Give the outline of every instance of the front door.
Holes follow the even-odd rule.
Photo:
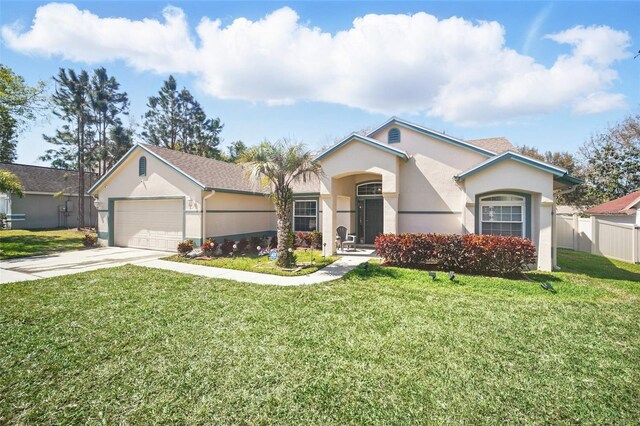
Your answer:
[[[372,198],[370,199],[364,199],[360,200],[363,208],[363,229],[359,230],[360,237],[364,237],[364,244],[373,244],[378,235],[383,232],[383,202],[382,198]]]

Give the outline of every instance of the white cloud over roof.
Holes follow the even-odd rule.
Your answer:
[[[624,95],[608,91],[618,77],[613,64],[628,57],[629,34],[605,26],[589,27],[578,26],[546,37],[550,41],[571,46],[571,51],[557,57],[553,64],[546,66],[505,46],[504,28],[497,22],[474,22],[458,17],[440,19],[423,12],[412,15],[367,15],[355,19],[350,29],[332,34],[301,22],[294,9],[283,7],[255,22],[240,17],[224,27],[219,19],[202,18],[192,30],[181,8],[165,7],[162,21],[150,19],[103,18],[70,4],[51,3],[38,8],[31,27],[24,31],[14,26],[2,27],[2,37],[9,48],[27,54],[59,57],[81,63],[93,64],[121,60],[137,70],[161,73],[190,73],[196,76],[201,87],[210,95],[222,99],[235,99],[272,104],[288,104],[307,100],[334,103],[386,114],[422,113],[461,125],[496,122],[525,115],[546,113],[570,106],[576,114],[597,113],[625,106]]]

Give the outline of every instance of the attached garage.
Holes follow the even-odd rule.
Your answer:
[[[178,243],[184,239],[184,199],[164,199],[162,200],[118,200],[114,202],[114,242],[115,246],[160,250],[175,251]]]

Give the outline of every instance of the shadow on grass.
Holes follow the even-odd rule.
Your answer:
[[[636,265],[623,262],[615,262],[608,258],[587,253],[568,250],[558,250],[560,272],[566,272],[580,274],[595,278],[614,280],[622,280],[636,282],[640,285],[640,265]]]
[[[81,235],[77,236],[43,235],[30,235],[28,234],[4,236],[0,231],[0,244],[2,247],[0,254],[0,259],[8,259],[20,257],[43,255],[61,251],[79,249],[83,248],[81,240]]]
[[[398,278],[402,276],[399,271],[392,268],[386,267],[377,264],[365,263],[358,266],[347,274],[345,278],[363,279],[380,278]]]

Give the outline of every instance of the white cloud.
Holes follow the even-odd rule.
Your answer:
[[[545,37],[550,40],[572,46],[571,53],[559,56],[549,68],[505,46],[504,28],[497,22],[473,22],[457,17],[440,20],[426,13],[410,15],[368,15],[355,19],[350,29],[331,34],[302,23],[294,10],[284,7],[254,22],[240,17],[224,27],[220,20],[202,19],[191,34],[185,15],[179,8],[165,7],[162,21],[148,19],[135,21],[122,18],[102,18],[69,4],[49,4],[38,8],[31,28],[24,32],[8,26],[1,28],[4,41],[10,48],[29,54],[54,55],[78,62],[91,63],[121,60],[140,71],[193,73],[206,92],[215,97],[273,104],[288,104],[303,100],[330,102],[387,114],[422,113],[460,124],[488,123],[530,114],[546,113],[572,104],[575,112],[619,107],[622,95],[606,91],[617,78],[613,63],[629,56],[627,49],[630,39],[627,33],[604,27],[577,27]]]
[[[572,110],[575,113],[580,115],[595,114],[617,109],[622,109],[627,107],[625,96],[621,94],[601,92],[597,92],[583,98],[578,99],[573,103]]]

